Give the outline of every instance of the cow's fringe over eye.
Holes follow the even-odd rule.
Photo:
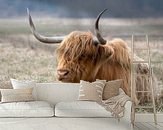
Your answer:
[[[63,57],[62,58],[75,61],[80,59],[83,55],[87,58],[90,57],[92,57],[92,61],[93,60],[97,52],[97,48],[98,47],[94,46],[93,41],[93,37],[91,32],[79,32],[75,31],[75,32],[70,33],[64,40],[61,44],[57,51],[58,56],[59,58]]]

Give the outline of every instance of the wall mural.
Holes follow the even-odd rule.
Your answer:
[[[129,43],[131,42],[131,37],[124,34],[132,34],[132,30],[137,30],[142,34],[141,29],[146,33],[151,32],[150,28],[143,27],[139,27],[135,25],[127,26],[128,22],[122,23],[124,26],[117,25],[112,23],[108,23],[107,19],[102,19],[104,24],[101,25],[102,34],[100,33],[99,26],[99,21],[102,15],[107,10],[103,10],[98,16],[94,24],[95,36],[90,26],[93,26],[94,20],[90,19],[82,20],[84,19],[70,19],[65,21],[62,19],[62,24],[55,24],[60,23],[59,19],[46,19],[35,19],[35,22],[38,27],[39,31],[48,34],[52,33],[56,35],[67,34],[66,35],[51,37],[44,36],[37,32],[32,20],[30,13],[28,12],[30,27],[32,32],[38,41],[35,40],[29,30],[27,19],[15,20],[1,20],[0,28],[1,32],[0,39],[0,62],[1,60],[0,69],[0,80],[1,88],[7,88],[11,87],[9,79],[11,78],[22,79],[32,79],[38,82],[52,82],[56,80],[63,82],[71,82],[78,83],[82,80],[91,81],[98,79],[110,80],[123,79],[124,83],[120,86],[130,97],[131,93],[130,85],[131,59],[131,51]],[[162,112],[163,110],[163,91],[162,62],[157,62],[157,64],[152,64],[153,70],[155,75],[153,77],[155,92],[157,111]],[[151,35],[150,37],[152,52],[152,60],[155,61],[162,59],[162,36],[158,35]],[[136,90],[142,90],[142,84],[143,86],[143,90],[149,91],[149,79],[137,77],[136,82]],[[142,63],[136,66],[134,70],[141,74],[149,74],[149,65]],[[135,102],[144,103],[146,104],[149,100],[149,95],[143,94],[135,94],[134,98]],[[141,56],[145,54],[142,52],[137,54],[134,58],[136,59],[142,58]],[[139,37],[135,43],[144,43],[144,39]],[[112,40],[109,40],[114,36],[119,37]],[[41,45],[40,41],[46,43]],[[101,37],[104,33],[105,38]],[[117,34],[117,28],[120,30]],[[54,49],[57,52],[54,54]],[[74,31],[76,30],[83,30],[81,31]],[[147,23],[143,21],[142,23]],[[15,29],[15,24],[17,25]]]
[[[95,22],[95,37],[91,32],[77,31],[73,31],[65,36],[61,36],[49,37],[41,35],[37,32],[31,16],[29,10],[27,9],[28,14],[29,18],[29,22],[31,30],[36,39],[44,43],[48,44],[52,44],[61,43],[57,49],[57,59],[58,63],[56,73],[56,78],[60,81],[65,82],[69,82],[78,83],[82,80],[91,81],[95,81],[96,79],[109,80],[123,79],[123,83],[121,87],[127,95],[131,96],[131,57],[131,50],[125,41],[119,38],[111,40],[105,40],[102,36],[99,29],[99,21],[101,16],[107,9],[103,10],[98,16]],[[136,82],[136,89],[140,91],[140,90],[149,91],[149,79],[143,76],[141,77],[137,77]],[[148,64],[144,63],[139,63],[135,68],[137,73],[142,74],[149,74],[149,68]],[[134,93],[134,101],[137,103],[142,103],[146,102],[150,99],[150,95],[138,94]],[[135,55],[133,59],[142,59]],[[157,80],[153,80],[156,89],[157,85],[156,84]],[[157,79],[156,78],[153,74],[153,79]]]

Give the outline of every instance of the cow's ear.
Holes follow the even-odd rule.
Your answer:
[[[105,58],[106,60],[112,58],[114,54],[114,49],[110,46],[106,45],[108,46],[104,45],[103,46],[99,46],[99,51],[98,52],[101,58]]]
[[[114,54],[114,50],[113,47],[109,46],[106,47],[110,58],[112,58]]]

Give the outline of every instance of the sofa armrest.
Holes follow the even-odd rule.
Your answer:
[[[124,117],[121,119],[130,123],[131,123],[131,116],[132,102],[131,101],[127,101],[125,105]]]
[[[121,124],[122,127],[126,127],[126,130],[129,129],[133,130],[133,126],[131,122],[131,115],[132,111],[131,113],[132,107],[132,102],[131,101],[127,101],[125,105],[125,108],[124,115],[119,121],[119,127]]]

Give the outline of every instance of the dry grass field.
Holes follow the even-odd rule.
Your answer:
[[[10,82],[10,78],[35,80],[37,82],[55,82],[55,71],[57,63],[55,55],[55,50],[57,47],[57,45],[47,45],[39,43],[32,35],[30,31],[27,19],[11,20],[2,19],[4,20],[0,20],[0,88],[7,88],[11,87]],[[101,29],[104,36],[110,39],[114,37],[118,37],[122,38],[128,42],[129,46],[131,45],[131,34],[137,34],[135,41],[136,46],[142,47],[145,43],[145,38],[141,35],[149,34],[150,45],[151,49],[151,54],[152,66],[155,74],[158,80],[158,87],[157,91],[158,97],[163,91],[163,34],[163,19],[153,20],[147,20],[141,19],[137,20],[131,19],[132,20],[116,19],[104,19],[101,23]],[[54,34],[59,35],[65,35],[74,30],[89,31],[89,30],[93,32],[93,26],[94,20],[92,19],[56,19],[46,18],[48,19],[38,19],[34,20],[39,32],[46,35],[50,36]],[[158,112],[163,111],[163,97],[158,100],[159,104],[157,107]],[[139,52],[136,54],[145,59],[147,53],[143,51]]]

